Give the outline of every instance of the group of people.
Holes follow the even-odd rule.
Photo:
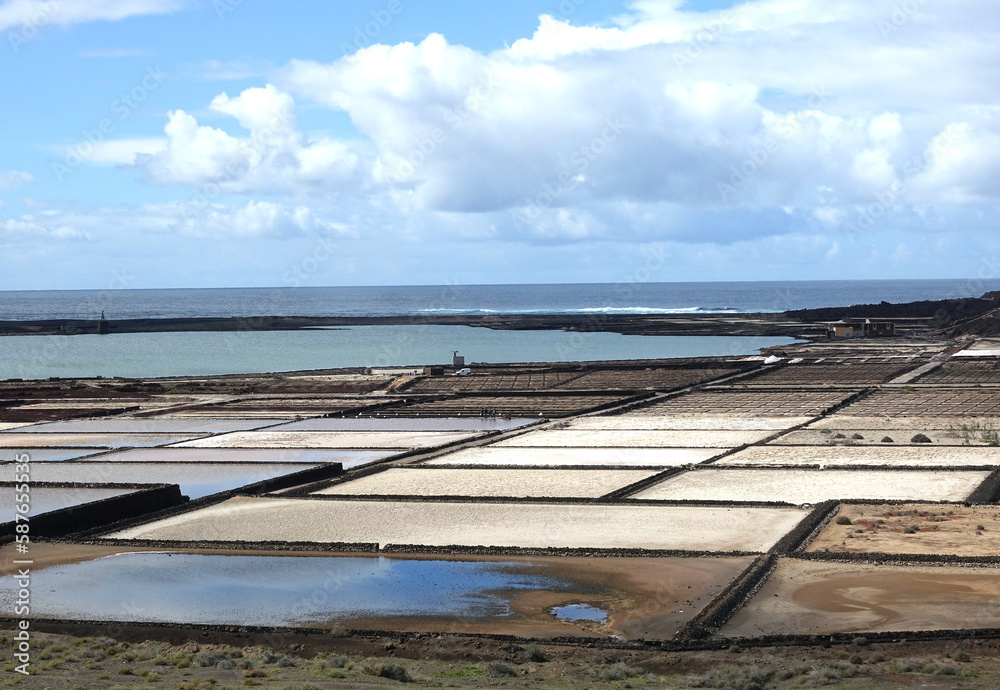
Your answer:
[[[512,417],[511,412],[501,412],[494,408],[481,408],[479,416],[482,418],[496,418],[499,416],[506,420],[510,420]]]

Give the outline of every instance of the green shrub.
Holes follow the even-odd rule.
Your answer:
[[[377,675],[380,677],[405,683],[412,682],[413,680],[408,673],[405,667],[397,664],[389,664],[379,667]]]
[[[517,671],[507,664],[501,661],[493,661],[486,664],[486,673],[490,678],[511,677],[517,677]]]

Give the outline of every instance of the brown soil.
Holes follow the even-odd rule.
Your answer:
[[[1000,553],[1000,506],[978,506],[906,504],[902,505],[842,505],[838,517],[850,518],[852,525],[842,525],[833,520],[813,542],[807,550],[856,553],[924,554],[970,556],[994,556]]]

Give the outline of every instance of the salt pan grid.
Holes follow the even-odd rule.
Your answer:
[[[31,478],[33,482],[72,483],[179,484],[182,493],[193,499],[315,467],[318,465],[261,464],[255,465],[165,464],[145,463],[139,464],[109,463],[86,461],[82,462],[42,463],[31,467]],[[0,469],[0,481],[11,482],[15,479],[14,465],[2,465]]]
[[[209,507],[109,534],[111,539],[253,542],[272,541],[288,542],[405,544],[433,546],[496,546],[530,548],[622,548],[712,551],[767,551],[807,514],[799,508],[782,508],[494,503],[471,502],[322,500],[238,497]]]
[[[498,469],[436,469],[394,468],[389,470],[332,486],[314,493],[321,495],[353,495],[502,497],[519,498],[525,497],[548,498],[555,497],[578,498],[596,498],[655,475],[657,471],[625,470],[566,470],[530,469],[520,470]]]
[[[333,462],[341,463],[344,469],[348,469],[368,464],[394,455],[398,451],[360,451],[338,450],[284,449],[228,449],[206,448],[158,448],[154,449],[137,449],[105,454],[100,457],[100,462],[146,463],[273,464],[277,463],[300,464],[323,464]]]
[[[39,424],[20,430],[25,433],[83,433],[106,434],[134,434],[147,433],[164,434],[175,433],[196,434],[219,433],[254,429],[281,423],[283,419],[261,419],[251,420],[241,419],[177,418],[160,417],[130,418],[117,417],[110,419],[92,419],[63,421]]]
[[[775,501],[796,504],[812,504],[832,499],[860,499],[961,501],[974,491],[990,473],[981,471],[804,470],[794,469],[706,469],[688,472],[670,478],[631,497],[642,500],[733,501],[764,502]]]
[[[778,416],[801,417],[811,417],[821,414],[846,399],[855,392],[847,390],[836,391],[822,390],[798,391],[702,391],[679,396],[651,406],[635,410],[630,414],[652,416],[662,416],[683,414],[694,415],[732,415],[740,417],[773,417]]]
[[[747,431],[758,430],[781,431],[807,422],[813,417],[741,417],[729,415],[706,416],[688,415],[656,416],[629,413],[629,414],[603,416],[599,415],[578,418],[567,421],[567,428],[573,429],[602,430],[690,430]]]
[[[238,432],[177,444],[177,447],[200,448],[314,448],[318,449],[385,448],[398,449],[427,448],[472,438],[477,434],[470,432],[348,432],[261,431],[257,432]]]
[[[923,428],[918,431],[913,429],[891,429],[883,428],[870,430],[834,429],[804,429],[787,434],[771,442],[776,445],[835,445],[839,444],[852,445],[877,446],[890,449],[895,445],[915,445],[919,448],[924,447],[919,444],[928,442],[912,440],[919,434],[929,439],[929,443],[934,446],[985,446],[997,441],[992,436],[984,437],[982,433],[974,431],[963,432],[955,429],[939,429]],[[869,449],[869,453],[881,452]],[[1000,454],[1000,449],[993,451]]]
[[[696,430],[574,430],[541,430],[531,432],[497,442],[494,447],[625,447],[629,448],[654,447],[733,447],[760,441],[774,433],[769,431],[718,431]]]
[[[106,450],[100,448],[82,449],[60,448],[0,448],[0,463],[14,462],[16,457],[27,454],[30,462],[56,462],[87,457],[106,452]]]
[[[499,431],[521,427],[539,421],[533,419],[473,418],[317,418],[297,421],[274,427],[271,431],[335,431],[339,432],[356,431],[399,432],[407,431],[416,432],[445,432],[468,431],[476,432]]]
[[[700,463],[727,451],[720,448],[524,448],[487,446],[460,450],[432,459],[420,464],[436,466],[458,465],[505,466],[588,466],[611,467],[669,467]]]
[[[24,433],[15,431],[0,433],[0,447],[12,448],[25,447],[29,448],[60,447],[83,447],[106,448],[131,447],[150,447],[170,444],[192,439],[198,436],[190,434],[109,434],[73,433]]]
[[[721,465],[745,465],[756,466],[793,465],[816,465],[832,467],[858,465],[879,466],[950,467],[1000,465],[1000,448],[980,446],[958,446],[940,447],[918,446],[895,447],[889,446],[753,446],[721,459],[714,464]]]

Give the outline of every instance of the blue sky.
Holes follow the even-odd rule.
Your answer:
[[[1000,272],[997,202],[1000,191],[1000,17],[988,0],[827,1],[531,0],[485,3],[438,0],[364,0],[350,3],[262,0],[0,0],[0,258],[0,289],[105,288],[860,278],[996,278]]]

